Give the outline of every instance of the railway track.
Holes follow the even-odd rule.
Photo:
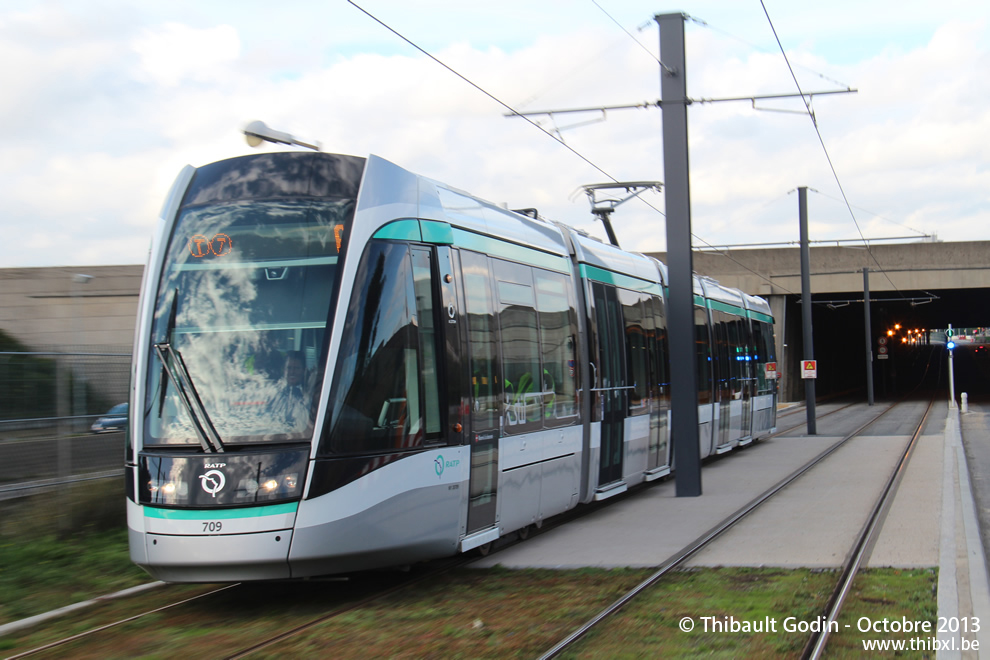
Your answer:
[[[749,502],[672,556],[652,574],[606,608],[577,628],[541,656],[541,660],[548,660],[573,650],[584,637],[613,617],[628,604],[662,580],[669,573],[685,565],[689,559],[714,542],[726,532],[825,460],[897,407],[897,403],[886,408],[770,488]],[[836,620],[854,579],[876,540],[917,441],[921,434],[934,402],[933,398],[929,403],[895,468],[890,475],[866,522],[853,544],[834,590],[822,615],[827,622]],[[825,633],[813,633],[806,644],[801,658],[820,658],[829,635]]]
[[[470,563],[474,557],[456,557],[433,569],[411,572],[398,581],[392,579],[379,583],[359,585],[360,580],[356,582],[334,581],[338,584],[349,584],[348,595],[339,599],[328,599],[322,606],[324,611],[317,614],[309,613],[279,622],[270,634],[246,636],[252,642],[246,645],[242,638],[214,657],[242,658],[301,634],[327,621]],[[99,649],[108,643],[97,640],[126,625],[139,626],[144,618],[159,621],[166,616],[169,620],[190,616],[189,612],[194,612],[204,627],[223,624],[201,614],[205,611],[228,612],[232,603],[250,600],[257,585],[235,584],[212,590],[162,606],[145,608],[140,614],[124,616],[109,622],[97,625],[83,632],[56,639],[8,657],[13,658],[38,657],[71,649],[75,656],[85,639],[94,640],[92,648]],[[547,531],[622,499],[618,497],[586,507],[581,507],[547,522],[542,531]],[[665,567],[664,572],[672,570],[721,533],[717,527]],[[755,508],[795,478],[831,453],[833,448],[778,485],[744,508]],[[819,419],[841,412],[853,403],[819,414]],[[726,529],[746,514],[739,513],[718,527]],[[776,436],[803,426],[802,422],[777,431]],[[319,584],[319,580],[301,584]],[[512,544],[511,540],[497,550]],[[98,650],[93,657],[98,657]]]
[[[468,555],[432,562],[427,570],[382,572],[355,578],[343,577],[281,583],[286,590],[323,591],[323,596],[311,592],[303,599],[316,605],[305,610],[323,610],[318,615],[298,613],[278,622],[278,631],[273,634],[236,635],[238,642],[227,646],[221,651],[205,653],[210,657],[241,658],[306,631],[315,626],[463,566],[475,558]],[[136,607],[141,613],[121,617],[89,628],[81,632],[56,639],[13,655],[5,656],[5,660],[33,657],[63,656],[86,657],[92,648],[92,657],[106,657],[103,650],[109,646],[120,645],[127,633],[119,631],[128,626],[168,625],[181,619],[196,618],[200,626],[222,630],[224,618],[230,618],[238,605],[258,599],[260,591],[264,598],[276,603],[293,596],[271,593],[272,583],[232,583],[157,607],[147,608]],[[320,589],[329,584],[335,585],[333,589]],[[202,614],[213,611],[216,617]],[[78,645],[82,642],[88,645],[84,649]],[[244,646],[245,638],[253,641]]]

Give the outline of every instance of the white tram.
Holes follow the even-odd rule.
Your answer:
[[[665,311],[665,266],[652,258],[620,250],[565,226],[503,209],[380,159],[295,151],[246,156],[182,170],[165,205],[145,273],[135,346],[127,456],[127,503],[131,559],[160,580],[208,582],[313,576],[415,562],[478,548],[583,503],[606,498],[671,472],[670,403]],[[777,383],[765,368],[773,361],[773,320],[766,302],[705,279],[695,279],[696,339],[699,372],[699,440],[702,456],[723,452],[773,431]]]

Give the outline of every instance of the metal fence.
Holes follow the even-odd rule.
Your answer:
[[[60,482],[96,473],[121,469],[123,462],[124,433],[113,433],[99,436],[89,433],[92,423],[113,406],[126,401],[130,375],[131,347],[101,346],[69,347],[59,346],[0,352],[0,482],[7,491],[12,483]]]

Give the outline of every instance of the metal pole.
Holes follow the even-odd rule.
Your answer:
[[[807,187],[799,187],[799,209],[802,303],[803,337],[804,348],[803,353],[805,360],[814,360],[812,323],[812,312],[810,278],[810,254],[808,228],[807,197]],[[807,426],[808,435],[817,435],[815,401],[815,379],[805,379]]]
[[[660,32],[662,124],[666,218],[667,262],[669,277],[668,322],[672,392],[671,400],[672,408],[671,433],[677,467],[675,484],[677,497],[701,496],[702,492],[700,451],[698,429],[698,395],[694,330],[693,259],[691,249],[691,230],[687,132],[684,30],[685,14],[675,13],[655,16]]]
[[[950,348],[948,351],[948,368],[950,392],[949,408],[954,409],[957,407],[955,399],[954,377],[953,358],[954,350]],[[951,331],[946,339],[948,339],[947,344],[953,340]],[[948,330],[952,331],[952,325],[948,323]]]
[[[57,425],[58,438],[56,444],[57,449],[56,464],[58,480],[63,483],[67,481],[72,469],[71,445],[72,441],[71,401],[70,396],[69,370],[64,354],[55,357],[56,375],[56,413],[58,418]],[[56,496],[57,516],[57,530],[60,536],[65,537],[71,529],[71,499],[68,487],[60,487]]]
[[[869,267],[863,267],[864,289],[864,306],[865,328],[866,354],[867,358],[866,365],[868,405],[874,406],[873,362],[871,316],[871,306],[869,284]]]

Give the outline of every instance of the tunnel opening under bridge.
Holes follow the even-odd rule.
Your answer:
[[[985,345],[981,335],[971,338],[959,331],[990,327],[990,288],[952,290],[881,292],[871,297],[871,330],[870,347],[873,352],[874,393],[877,398],[892,398],[934,388],[948,390],[948,358],[944,334],[932,330],[945,330],[950,323],[957,331],[953,361],[956,393],[966,392],[971,400],[990,400],[990,345]],[[816,396],[821,397],[845,395],[865,398],[867,385],[867,352],[863,291],[818,293],[812,296],[812,313],[814,356],[817,361]],[[783,366],[780,383],[782,401],[803,401],[805,396],[804,382],[801,377],[801,359],[804,355],[801,321],[802,315],[800,295],[784,296],[784,313],[777,320],[777,331],[783,339],[778,345],[778,360]]]

